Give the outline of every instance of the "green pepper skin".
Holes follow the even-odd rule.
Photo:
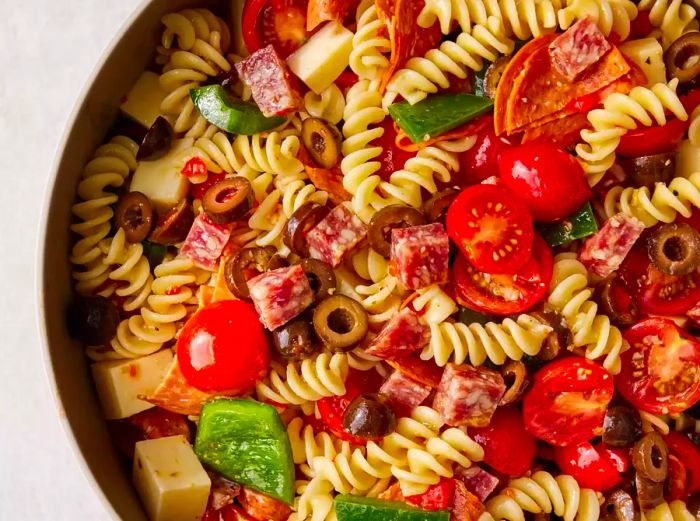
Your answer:
[[[142,241],[143,250],[143,254],[147,259],[149,263],[152,272],[164,259],[167,249],[164,245],[156,244],[146,240]]]
[[[251,135],[270,130],[283,124],[287,120],[282,117],[265,117],[255,104],[238,100],[231,99],[221,85],[210,85],[190,90],[190,97],[202,116],[210,123],[227,132],[239,135]]]
[[[548,224],[543,224],[539,226],[539,232],[545,240],[550,246],[559,246],[591,235],[598,231],[598,226],[589,201],[581,209],[567,219],[561,222]]]
[[[393,104],[388,107],[389,113],[394,120],[415,144],[436,137],[492,110],[494,102],[490,99],[469,94],[458,93],[452,94],[433,95],[414,105],[404,102]]]
[[[291,505],[294,498],[294,468],[290,443],[283,423],[274,407],[256,401],[240,399],[214,399],[203,406],[199,422],[195,444],[195,452],[201,461],[227,478]]]
[[[360,496],[340,495],[335,497],[335,507],[338,521],[449,521],[450,517],[449,511],[428,511],[415,508],[404,502],[384,500]]]

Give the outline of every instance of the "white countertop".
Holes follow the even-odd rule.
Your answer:
[[[3,296],[0,300],[0,325],[2,332],[0,357],[0,520],[25,521],[46,520],[61,521],[104,520],[108,517],[77,463],[60,424],[48,387],[40,352],[34,307],[34,272],[37,229],[45,187],[57,142],[84,83],[113,35],[141,0],[26,0],[22,2],[0,1],[3,15],[0,26],[0,174],[3,184],[0,194],[0,236],[3,248],[0,263],[0,286]]]

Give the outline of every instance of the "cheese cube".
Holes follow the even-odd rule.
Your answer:
[[[211,485],[210,479],[187,440],[182,435],[136,442],[133,467],[133,481],[151,521],[195,521],[201,518],[206,508]]]
[[[92,374],[105,417],[109,419],[122,419],[153,407],[153,405],[138,398],[139,395],[149,395],[156,389],[165,376],[172,362],[173,354],[169,349],[165,349],[151,355],[136,359],[97,362],[92,364]]]
[[[620,49],[623,54],[641,68],[647,77],[649,85],[666,82],[666,69],[663,57],[663,49],[659,41],[654,38],[645,38],[627,42],[621,45]]]
[[[675,175],[678,177],[688,178],[693,173],[700,171],[700,147],[694,145],[688,140],[684,140],[680,145],[677,152],[676,157]]]
[[[138,191],[147,196],[156,209],[164,213],[185,198],[187,194],[189,183],[188,179],[180,173],[183,166],[182,156],[192,147],[194,142],[191,137],[173,141],[170,152],[159,159],[152,161],[141,161],[133,175],[130,187],[130,191]]]
[[[349,64],[349,59],[352,48],[353,33],[338,22],[333,21],[326,24],[316,33],[300,48],[286,59],[290,69],[315,93],[320,94],[336,80]]]
[[[121,104],[120,108],[123,113],[145,127],[150,128],[160,114],[160,107],[162,102],[168,93],[162,89],[159,83],[159,77],[156,73],[149,71],[144,71],[127,95],[126,100]]]

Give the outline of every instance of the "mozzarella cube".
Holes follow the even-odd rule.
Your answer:
[[[626,42],[620,46],[620,50],[639,67],[641,68],[647,77],[649,85],[666,82],[666,69],[663,57],[663,49],[659,41],[654,38],[645,38]]]
[[[159,77],[156,73],[149,71],[144,71],[127,95],[126,100],[121,104],[120,108],[123,113],[145,127],[150,128],[160,114],[161,103],[167,95],[166,91],[162,89],[159,83]]]
[[[182,156],[193,146],[194,142],[192,138],[184,138],[173,142],[170,151],[165,156],[153,161],[141,161],[133,175],[130,187],[130,191],[138,191],[147,196],[156,209],[164,213],[186,197],[189,185],[188,179],[180,173],[183,166]]]
[[[353,33],[338,22],[333,21],[327,23],[300,48],[286,59],[290,69],[315,93],[320,94],[336,80],[349,64],[349,59],[352,48]]]
[[[137,442],[135,446],[133,469],[133,481],[151,521],[195,521],[201,518],[206,508],[211,485],[210,479],[194,452],[191,446],[182,435],[153,439]]]
[[[128,417],[154,406],[138,398],[139,395],[148,395],[154,392],[165,376],[172,362],[173,356],[171,350],[165,349],[151,355],[136,359],[97,362],[92,364],[91,370],[104,415],[108,419],[120,419]]]

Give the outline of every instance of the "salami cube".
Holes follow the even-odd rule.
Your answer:
[[[302,266],[297,264],[263,273],[249,280],[248,285],[250,296],[264,326],[271,331],[283,325],[303,312],[313,302],[313,293]]]
[[[365,240],[368,232],[367,226],[345,205],[341,204],[337,206],[307,234],[307,240],[310,257],[326,262],[335,268],[340,265],[349,254]]]
[[[476,465],[469,467],[470,468],[459,467],[455,469],[455,478],[461,481],[465,485],[467,490],[476,496],[482,503],[495,491],[499,484],[499,479]]]
[[[232,227],[229,225],[220,225],[213,222],[204,214],[200,214],[194,220],[183,245],[180,250],[181,254],[190,258],[196,266],[212,271],[215,265],[228,241],[231,234]]]
[[[449,239],[443,225],[439,223],[403,228],[396,228],[392,230],[391,250],[391,258],[392,266],[401,282],[407,289],[416,290],[435,284],[440,284],[448,282]]]
[[[601,277],[605,277],[616,271],[646,227],[639,219],[620,213],[608,219],[598,232],[587,239],[579,254],[579,259],[590,272]]]
[[[395,370],[383,384],[380,389],[379,392],[387,396],[394,409],[398,411],[404,411],[408,414],[428,397],[432,388],[409,377],[397,370]]]
[[[239,500],[244,510],[255,520],[278,521],[286,521],[292,512],[290,507],[284,503],[267,495],[258,492],[243,486]],[[240,520],[240,517],[235,518]]]
[[[432,406],[442,417],[445,422],[452,426],[465,426],[482,427],[488,425],[493,414],[505,391],[505,384],[501,375],[496,371],[482,367],[477,368],[466,364],[460,365],[448,364],[445,369]]]
[[[610,44],[594,22],[588,18],[584,18],[576,23],[552,42],[549,47],[549,52],[552,63],[557,71],[564,77],[573,82],[589,67],[595,63],[612,48]]]
[[[379,334],[372,341],[366,352],[380,358],[387,359],[406,357],[421,350],[430,340],[430,329],[417,314],[407,307],[395,315],[383,328]]]
[[[209,499],[209,503],[214,510],[219,510],[234,503],[234,499],[240,495],[241,491],[241,486],[233,481],[227,479],[212,471],[208,472],[211,482],[211,487]]]
[[[450,521],[477,521],[485,512],[485,507],[475,494],[471,493],[461,481],[455,480],[455,490],[452,507],[450,515]]]
[[[285,115],[301,108],[301,97],[285,62],[279,55],[272,45],[268,46],[258,50],[245,59],[235,64],[236,69],[242,81],[251,88],[253,98],[264,115],[268,117]]]

